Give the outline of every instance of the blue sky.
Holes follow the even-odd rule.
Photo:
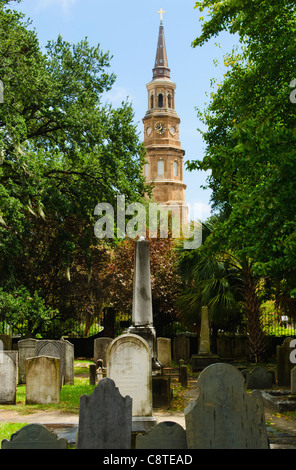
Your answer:
[[[100,44],[103,51],[110,51],[112,56],[111,69],[117,76],[115,84],[107,98],[115,107],[128,97],[132,104],[135,114],[135,122],[138,126],[140,137],[144,139],[142,119],[147,111],[147,97],[146,84],[151,81],[156,51],[160,16],[157,12],[162,8],[165,12],[163,19],[169,66],[171,70],[171,80],[177,84],[175,109],[181,120],[180,129],[180,138],[182,147],[185,151],[184,163],[188,160],[203,159],[204,143],[197,128],[203,128],[197,117],[196,107],[203,109],[211,91],[211,79],[215,78],[220,83],[224,73],[223,56],[232,50],[236,39],[226,33],[210,41],[201,48],[192,48],[191,43],[201,32],[201,23],[199,19],[203,14],[194,8],[195,0],[107,0],[23,0],[20,4],[16,4],[12,7],[21,11],[32,20],[42,47],[50,40],[56,39],[60,33],[65,40],[75,43],[87,37],[91,45]],[[202,218],[205,219],[209,214],[210,191],[200,188],[205,184],[207,175],[203,172],[189,172],[184,169],[184,181],[187,185],[186,200],[191,210],[197,203],[202,209]],[[214,60],[218,60],[218,65],[214,65]]]

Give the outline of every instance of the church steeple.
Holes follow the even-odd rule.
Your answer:
[[[163,23],[161,19],[159,30],[158,40],[157,47],[155,63],[153,71],[153,80],[160,78],[165,78],[170,79],[170,70],[168,64],[167,54],[165,40]]]
[[[179,128],[180,120],[175,109],[175,94],[176,84],[170,79],[170,70],[168,64],[167,55],[162,18],[163,10],[160,10],[161,18],[159,30],[156,56],[152,79],[146,86],[148,94],[148,108],[143,120],[145,137],[144,138],[144,144],[146,148],[146,163],[143,169],[147,183],[153,183],[153,197],[156,202],[173,210],[181,212],[182,219],[187,220],[188,209],[185,200],[185,192],[186,186],[183,180],[183,157],[185,153],[181,147],[181,143],[179,139]]]

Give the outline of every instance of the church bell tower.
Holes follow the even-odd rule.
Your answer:
[[[188,209],[185,199],[185,192],[186,186],[183,180],[183,158],[185,151],[181,148],[181,144],[179,140],[179,131],[180,119],[177,114],[175,108],[175,96],[176,84],[171,81],[166,48],[162,16],[164,12],[161,8],[160,14],[161,16],[158,39],[155,63],[153,70],[153,74],[152,81],[146,85],[148,93],[148,109],[143,119],[144,129],[144,143],[146,150],[146,163],[143,170],[147,183],[153,183],[154,187],[153,192],[153,197],[154,201],[161,205],[166,206],[173,210],[179,210],[182,220],[186,222],[188,215]]]

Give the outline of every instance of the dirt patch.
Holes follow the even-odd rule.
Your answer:
[[[26,423],[61,423],[78,423],[79,414],[74,414],[55,411],[38,411],[28,414],[19,413],[11,410],[6,410],[0,409],[0,423],[19,423],[17,422]]]

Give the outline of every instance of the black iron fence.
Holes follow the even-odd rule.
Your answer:
[[[37,336],[41,338],[59,339],[63,336],[71,336],[81,338],[85,337],[86,333],[86,324],[72,321],[70,322],[62,322],[59,320],[52,320],[42,326],[38,331]],[[13,326],[10,325],[6,322],[0,322],[0,334],[7,334],[11,336],[18,336],[23,337],[29,333],[33,333],[32,332],[26,323]],[[88,337],[98,333],[101,328],[99,325],[93,325],[88,331]]]
[[[267,336],[296,336],[296,322],[294,318],[290,318],[286,315],[275,315],[270,313],[266,313],[261,315],[261,323],[264,330]]]
[[[99,333],[103,326],[107,327],[106,317],[102,323],[102,327],[98,324],[93,324],[90,328],[86,329],[86,323],[73,320],[62,321],[59,319],[53,319],[44,323],[38,333],[41,338],[45,338],[58,339],[62,336],[71,336],[81,338],[95,335]],[[270,313],[263,313],[261,316],[261,323],[265,333],[268,336],[275,336],[279,337],[296,336],[296,320],[284,315],[278,315],[276,316]],[[21,323],[13,327],[4,321],[0,321],[0,334],[8,334],[12,336],[24,336],[31,332],[27,323],[21,324]]]

